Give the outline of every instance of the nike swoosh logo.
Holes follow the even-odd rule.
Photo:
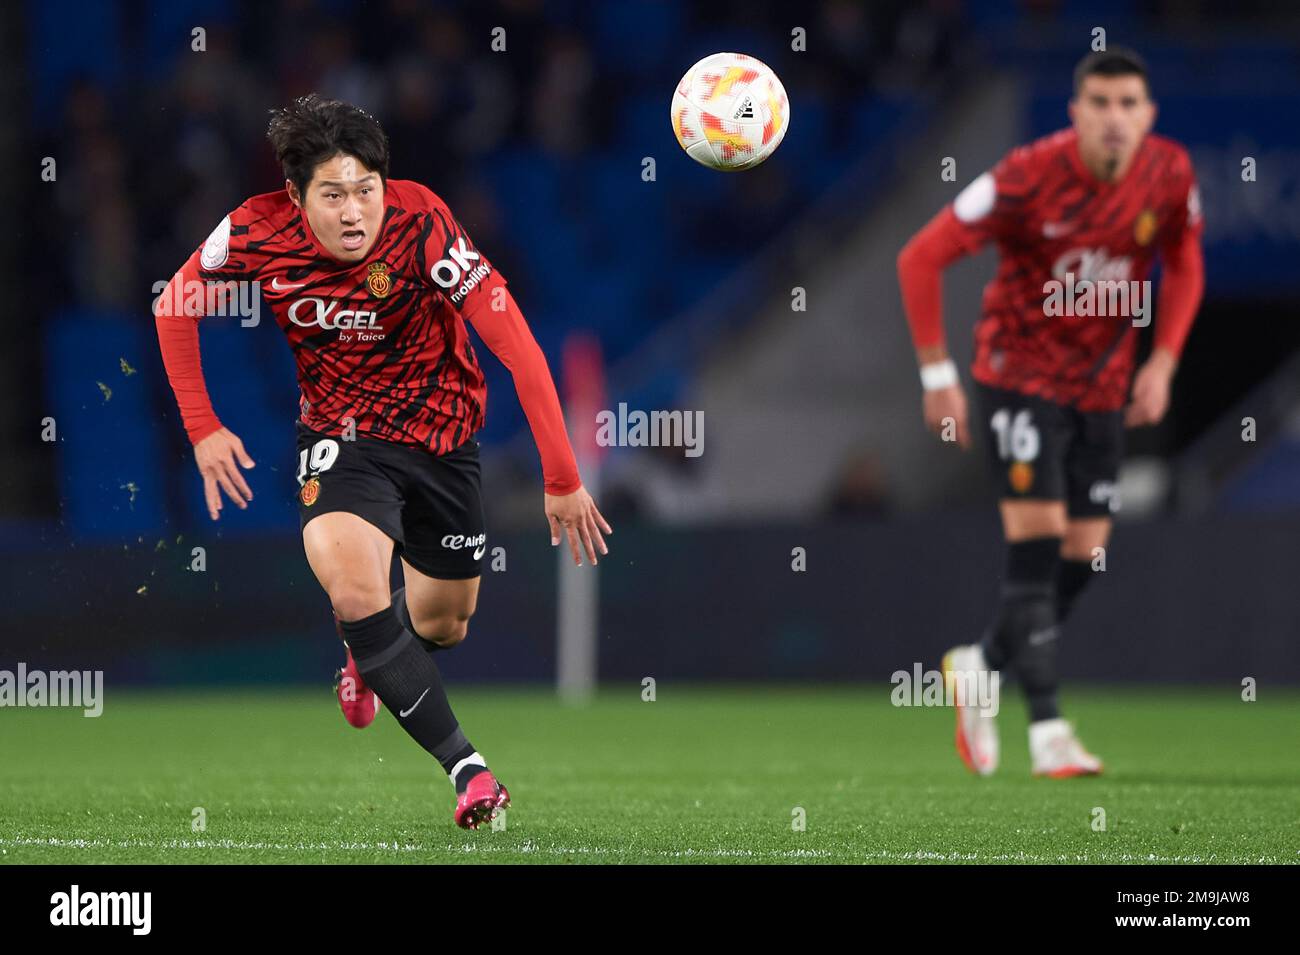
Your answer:
[[[1057,628],[1054,626],[1031,632],[1027,639],[1027,643],[1032,646],[1039,646],[1049,642],[1057,637]]]
[[[274,291],[281,291],[297,289],[304,287],[306,283],[291,285],[281,285],[279,282],[278,277],[272,278],[271,286]]]
[[[480,547],[475,550],[473,555],[473,559],[477,561],[477,560],[481,559],[485,551],[485,545],[481,545]]]
[[[415,710],[428,692],[430,688],[426,688],[426,689],[412,706],[408,709],[399,711],[399,716],[404,718],[411,714]]]

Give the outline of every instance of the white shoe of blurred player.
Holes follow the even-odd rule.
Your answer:
[[[999,761],[999,741],[996,722],[998,708],[1000,673],[990,671],[980,645],[966,645],[953,648],[944,656],[942,665],[946,698],[953,700],[956,712],[956,728],[955,741],[958,754],[969,770],[983,776],[991,775],[997,768]]]
[[[1104,770],[1101,760],[1086,750],[1075,735],[1073,728],[1065,719],[1057,718],[1031,723],[1029,727],[1029,741],[1033,775],[1054,778],[1068,778],[1087,775],[1098,775]]]

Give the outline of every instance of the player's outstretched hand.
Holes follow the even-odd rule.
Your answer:
[[[217,520],[222,507],[221,490],[242,509],[247,509],[247,502],[252,500],[253,495],[238,467],[254,468],[254,462],[245,451],[240,439],[224,427],[199,441],[194,447],[196,462],[203,478],[205,497],[211,519]]]
[[[545,512],[551,531],[551,544],[556,547],[560,542],[562,531],[566,534],[575,564],[581,566],[584,549],[592,565],[597,564],[597,550],[601,554],[608,554],[608,549],[601,533],[612,534],[612,528],[600,513],[590,495],[582,486],[576,492],[561,496],[545,495]]]
[[[1125,410],[1124,421],[1127,428],[1158,424],[1163,418],[1169,405],[1171,381],[1176,363],[1170,354],[1157,348],[1139,370],[1134,379],[1131,402]]]
[[[971,443],[968,416],[968,407],[966,395],[959,383],[949,387],[925,391],[923,399],[923,414],[926,427],[946,441],[954,440],[964,450],[969,450]]]

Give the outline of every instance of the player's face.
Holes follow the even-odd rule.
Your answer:
[[[1069,114],[1078,136],[1081,154],[1090,167],[1102,171],[1110,178],[1125,170],[1155,120],[1155,105],[1149,97],[1144,79],[1136,75],[1106,77],[1093,75],[1084,78],[1078,93],[1069,106]]]
[[[359,262],[365,259],[378,237],[384,210],[383,183],[379,173],[368,169],[352,156],[338,155],[318,165],[304,192],[300,195],[292,183],[285,184],[291,198],[306,214],[310,227],[320,242],[333,257],[344,262]]]

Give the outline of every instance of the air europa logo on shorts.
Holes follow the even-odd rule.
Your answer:
[[[441,545],[445,548],[455,550],[480,547],[485,544],[486,536],[482,534],[474,536],[459,534],[450,534],[444,536],[441,541]]]
[[[1089,500],[1095,504],[1105,504],[1111,512],[1117,512],[1121,505],[1118,485],[1112,481],[1101,480],[1093,483],[1089,488]]]

